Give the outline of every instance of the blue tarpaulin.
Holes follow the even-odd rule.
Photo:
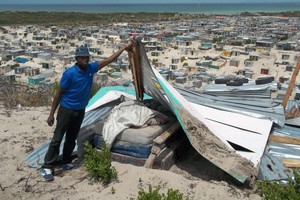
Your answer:
[[[27,58],[18,57],[13,60],[20,63],[25,63],[29,61]]]

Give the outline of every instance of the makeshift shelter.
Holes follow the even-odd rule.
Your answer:
[[[141,102],[148,98],[152,98],[156,101],[165,109],[172,113],[180,125],[190,143],[197,152],[212,163],[242,183],[257,176],[259,164],[265,150],[266,144],[274,122],[280,126],[285,123],[280,119],[271,115],[272,112],[266,114],[261,112],[262,108],[266,108],[270,106],[264,102],[260,105],[255,107],[257,103],[247,102],[242,106],[237,105],[238,100],[231,99],[223,99],[222,104],[215,103],[219,96],[211,100],[212,96],[204,96],[200,101],[198,94],[189,91],[181,90],[170,85],[157,70],[151,67],[144,48],[140,40],[137,39],[132,51],[128,53],[133,76],[134,88],[102,88],[90,101],[86,111],[86,115],[83,123],[82,128],[95,124],[94,122],[110,118],[111,111],[120,103],[123,97],[131,99],[135,99]],[[29,155],[24,159],[33,165],[40,162],[36,158],[43,158],[43,154],[46,150],[48,144],[46,144]],[[151,153],[145,162],[145,166],[151,167],[157,157],[153,153],[158,146],[158,142],[152,139],[152,146],[146,150],[151,149]],[[119,135],[113,127],[114,135],[110,135],[110,130],[102,134],[104,141],[108,142],[113,150],[113,143]],[[277,110],[284,110],[277,104]],[[246,109],[252,106],[254,107],[251,111]],[[92,129],[97,130],[102,129],[93,127]],[[105,126],[101,122],[99,126]],[[153,114],[149,113],[150,119]],[[272,109],[272,105],[267,109]],[[123,129],[124,124],[120,125]],[[142,122],[137,125],[144,124]]]

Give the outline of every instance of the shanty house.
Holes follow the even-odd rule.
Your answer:
[[[28,84],[31,85],[38,85],[41,81],[45,80],[45,77],[38,75],[34,76],[28,77]]]
[[[233,66],[238,67],[240,62],[239,60],[230,60],[229,66]]]
[[[249,60],[252,61],[258,61],[259,57],[259,53],[255,52],[250,52],[249,55]]]
[[[292,65],[288,65],[285,67],[285,71],[287,71],[292,72],[293,70],[293,66]]]
[[[12,49],[7,51],[8,53],[9,54],[13,57],[18,57],[16,56],[24,55],[25,51],[26,50],[20,49]]]
[[[178,69],[178,65],[176,64],[171,64],[169,67],[170,70],[177,70]]]
[[[40,69],[38,68],[29,68],[31,67],[25,69],[25,76],[35,76],[39,74],[40,74]]]
[[[12,74],[6,74],[2,76],[4,77],[6,82],[12,82],[16,81],[16,75]]]
[[[10,67],[8,66],[0,66],[0,74],[2,74],[2,75],[10,71]]]
[[[38,84],[41,88],[48,89],[52,89],[54,85],[54,82],[47,80],[43,80],[38,83]]]
[[[180,61],[180,59],[178,58],[172,58],[171,61],[172,64],[178,64]]]
[[[175,44],[181,46],[190,46],[192,43],[193,37],[189,36],[177,36],[175,40]]]
[[[242,51],[233,49],[231,55],[234,56],[238,56],[242,53],[240,52]]]
[[[268,75],[269,73],[269,68],[262,67],[260,71],[260,74]]]
[[[176,77],[175,82],[178,83],[182,84],[186,83],[187,80],[186,77]]]
[[[248,59],[244,61],[245,68],[246,67],[252,67],[254,63],[254,61]]]
[[[199,49],[206,50],[212,49],[212,43],[202,42],[200,46],[199,45]]]
[[[232,49],[230,48],[224,48],[223,50],[223,54],[226,56],[230,57],[232,54]]]
[[[156,57],[160,56],[162,53],[161,51],[152,51],[151,54],[151,56]]]
[[[25,72],[28,67],[26,66],[21,66],[17,67],[14,69],[16,75],[17,74],[21,74],[25,73]]]
[[[38,58],[45,60],[48,60],[46,61],[51,60],[52,57],[50,53],[39,53],[38,56]]]

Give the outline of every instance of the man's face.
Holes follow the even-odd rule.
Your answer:
[[[86,67],[88,65],[90,58],[89,56],[77,56],[76,59],[78,66],[82,67]]]

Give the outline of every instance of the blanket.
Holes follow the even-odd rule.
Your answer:
[[[168,118],[160,112],[153,110],[145,106],[141,103],[137,101],[125,101],[114,108],[111,112],[103,126],[102,135],[105,142],[111,147],[115,139],[118,135],[120,133],[124,130],[131,127],[143,127],[148,125],[163,124],[167,122]]]

